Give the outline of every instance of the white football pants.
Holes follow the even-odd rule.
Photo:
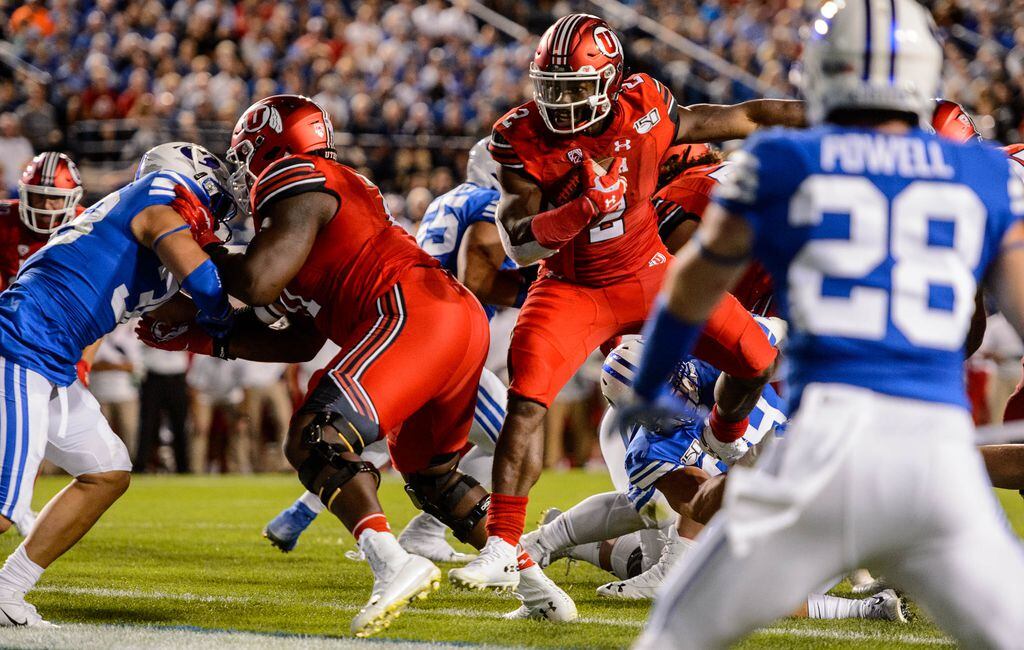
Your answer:
[[[885,396],[859,388],[834,384],[809,385],[782,443],[765,455],[754,469],[734,468],[728,479],[724,508],[698,538],[698,546],[672,570],[656,603],[647,628],[636,648],[725,648],[752,631],[792,612],[815,587],[830,577],[863,566],[885,577],[924,607],[935,622],[967,648],[1024,648],[1024,549],[1006,523],[973,442],[973,426],[967,411],[953,406]]]

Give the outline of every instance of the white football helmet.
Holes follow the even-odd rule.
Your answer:
[[[488,149],[489,138],[484,138],[479,141],[470,149],[467,164],[466,181],[482,187],[500,190],[500,185],[497,178],[498,167]]]
[[[629,399],[633,382],[643,349],[644,341],[638,337],[621,344],[612,350],[606,358],[602,367],[600,379],[602,393],[611,406],[626,403]]]
[[[811,37],[803,54],[803,93],[808,103],[808,118],[811,123],[822,123],[837,109],[889,110],[917,114],[923,124],[929,123],[941,82],[942,53],[931,14],[915,0],[829,0],[822,6],[819,16],[811,23]]]
[[[191,180],[203,191],[199,197],[211,210],[218,221],[225,222],[230,220],[239,212],[237,199],[230,190],[229,175],[225,163],[205,148],[197,144],[185,142],[173,142],[156,146],[146,152],[141,159],[135,175],[136,180],[152,172],[161,171],[174,172]]]

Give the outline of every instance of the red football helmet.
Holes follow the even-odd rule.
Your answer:
[[[230,180],[232,189],[241,204],[247,208],[249,190],[262,171],[273,162],[290,155],[323,150],[325,156],[335,158],[333,126],[326,112],[311,99],[298,95],[276,95],[261,100],[253,104],[241,115],[234,128],[226,159],[232,169]]]
[[[42,153],[33,158],[23,172],[18,184],[19,198],[19,215],[21,220],[28,229],[40,234],[49,235],[76,216],[76,210],[83,195],[81,178],[75,163],[65,154],[51,151]]]
[[[534,99],[544,123],[552,132],[566,134],[582,131],[609,115],[620,90],[623,76],[623,56],[621,42],[604,20],[590,14],[571,14],[556,21],[542,36],[529,71],[534,87]]]
[[[937,99],[932,119],[932,127],[938,135],[960,142],[966,142],[981,137],[973,120],[960,104],[949,100]]]

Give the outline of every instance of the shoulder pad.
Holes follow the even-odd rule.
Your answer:
[[[251,208],[254,213],[279,200],[312,191],[323,191],[326,186],[326,176],[317,163],[316,156],[293,155],[274,162],[265,169],[257,180],[250,194]]]

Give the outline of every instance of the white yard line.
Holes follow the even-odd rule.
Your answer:
[[[261,605],[272,605],[278,602],[276,598],[243,596],[209,595],[128,589],[40,586],[34,591],[74,595],[85,595],[107,598],[183,601],[188,602]],[[911,634],[871,633],[837,630],[814,630],[782,623],[757,631],[757,635],[776,637],[798,637],[811,639],[880,642],[898,642],[910,645],[953,646],[952,642],[945,638]],[[402,617],[437,616],[457,618],[500,619],[503,613],[498,612],[456,608],[420,608],[412,607],[404,612]],[[633,618],[585,617],[579,619],[580,623],[595,625],[626,627],[640,629],[646,621]],[[360,607],[328,601],[309,601],[309,606],[327,608],[344,612],[356,612]],[[116,630],[137,629],[164,631],[157,628],[126,626],[70,626],[76,628],[94,627],[101,630],[106,629]],[[296,639],[301,637],[284,635],[261,635],[254,633],[250,635],[272,639]],[[0,645],[6,647],[10,641],[5,635],[0,635]],[[307,639],[322,639],[335,641],[326,637],[302,637],[304,648]],[[509,598],[510,611],[515,603]],[[210,632],[209,634],[229,634],[226,632]],[[202,631],[184,630],[189,633],[198,633]],[[84,650],[86,646],[81,646],[75,650]],[[47,647],[43,645],[30,647]]]

